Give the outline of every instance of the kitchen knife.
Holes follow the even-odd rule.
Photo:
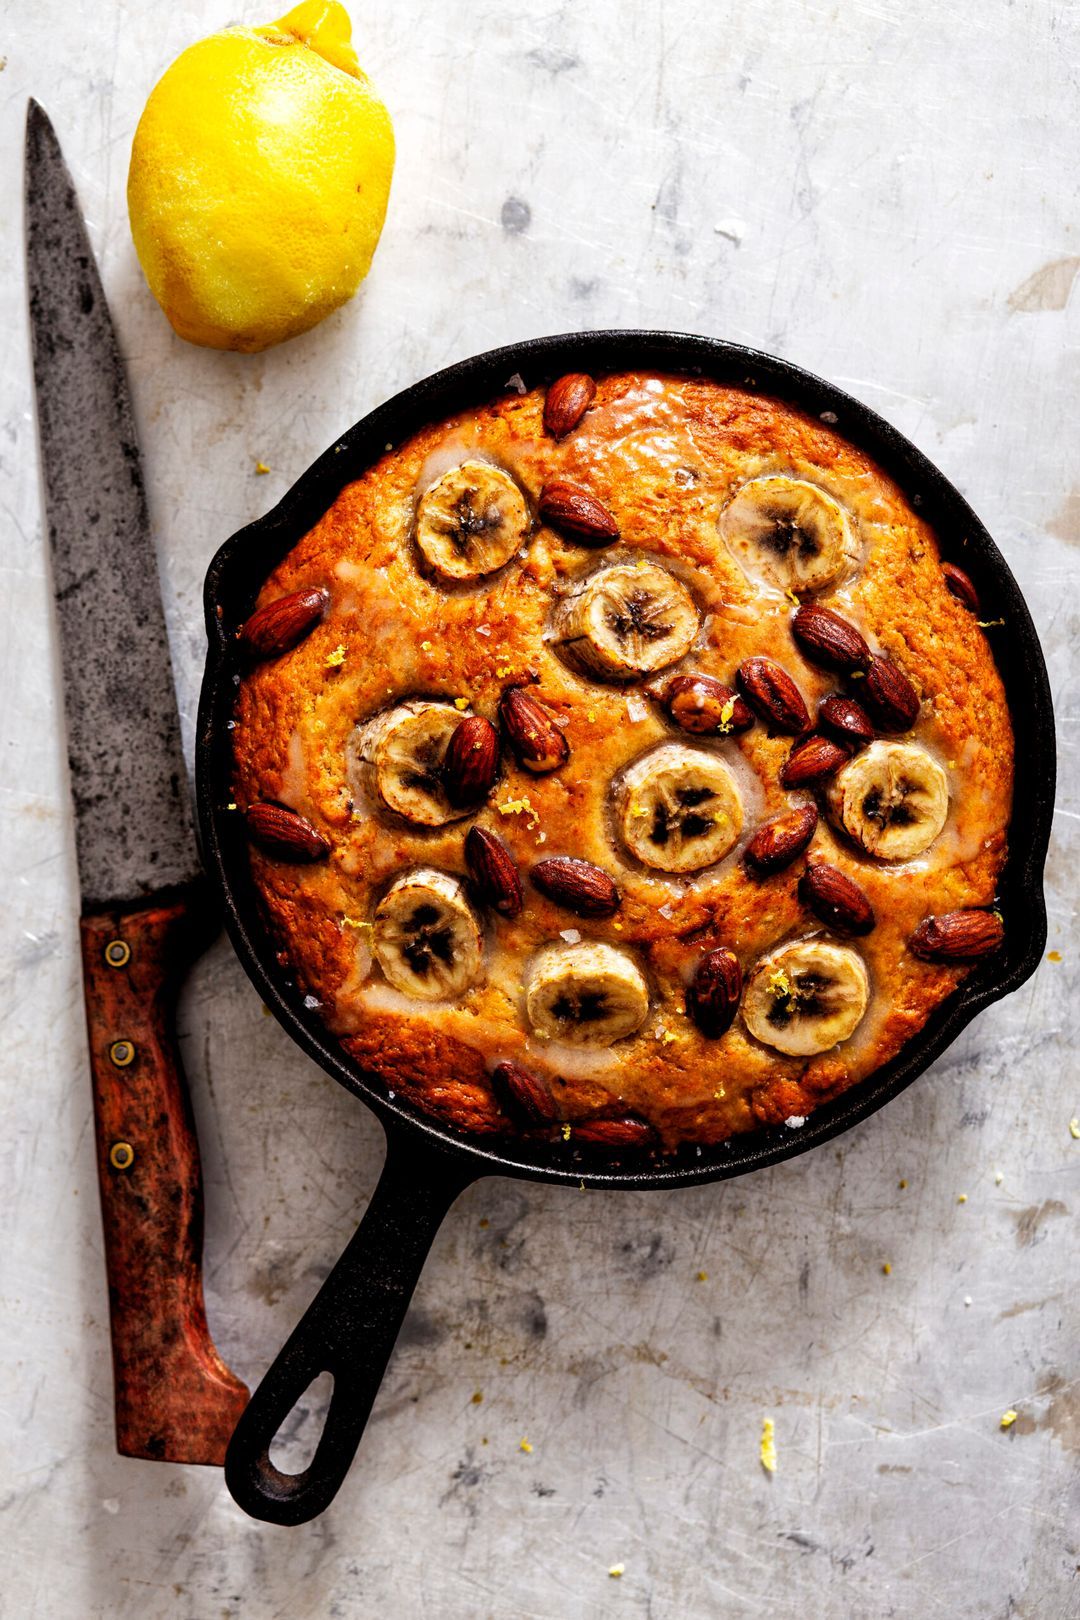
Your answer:
[[[173,1026],[176,996],[185,971],[217,931],[199,867],[157,569],[127,383],[78,201],[52,125],[33,99],[27,117],[26,186],[28,288],[41,463],[61,648],[70,776],[82,903],[81,944],[112,1336],[118,1451],[127,1456],[219,1465],[249,1392],[221,1361],[208,1334],[201,1278],[202,1192],[197,1143]]]

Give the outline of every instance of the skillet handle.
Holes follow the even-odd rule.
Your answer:
[[[382,1174],[359,1228],[305,1314],[253,1394],[234,1431],[225,1458],[225,1481],[236,1503],[251,1517],[284,1526],[310,1521],[326,1509],[343,1482],[355,1454],[430,1246],[450,1205],[476,1177],[475,1170],[409,1136],[390,1131]],[[323,1431],[309,1466],[297,1475],[285,1474],[270,1461],[269,1449],[278,1430],[311,1382],[325,1371],[335,1380]]]

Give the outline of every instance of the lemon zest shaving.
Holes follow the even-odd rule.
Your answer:
[[[765,1470],[771,1474],[776,1473],[777,1463],[774,1420],[770,1417],[766,1417],[763,1422],[759,1453],[761,1464]]]
[[[501,815],[524,814],[528,817],[527,824],[529,830],[533,830],[540,824],[540,817],[527,794],[523,794],[520,798],[506,800],[496,803],[495,808]]]
[[[346,646],[340,642],[337,647],[327,656],[326,663],[326,668],[338,668],[344,664],[346,656]]]

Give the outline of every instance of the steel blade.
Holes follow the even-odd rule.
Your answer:
[[[52,125],[41,107],[31,99],[27,118],[26,185],[28,287],[41,461],[60,636],[77,851],[84,906],[132,899],[191,880],[199,869],[158,572],[126,379],[78,200]]]

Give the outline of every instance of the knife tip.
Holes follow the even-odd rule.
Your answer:
[[[47,129],[51,131],[52,127],[48,116],[43,107],[32,95],[28,99],[27,106],[26,127],[28,133]]]

